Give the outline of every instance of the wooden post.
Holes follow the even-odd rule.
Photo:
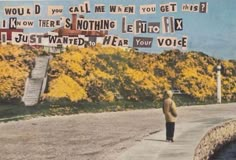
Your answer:
[[[219,64],[217,67],[217,103],[221,103],[221,67]]]

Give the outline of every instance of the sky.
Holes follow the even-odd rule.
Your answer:
[[[183,36],[188,36],[188,41],[187,50],[183,51],[200,51],[217,58],[226,59],[236,59],[236,44],[235,40],[236,36],[236,23],[235,19],[236,11],[236,5],[235,0],[179,0],[147,0],[143,1],[139,0],[111,0],[107,1],[101,0],[88,0],[90,3],[91,13],[84,14],[86,19],[109,19],[118,21],[117,28],[109,31],[109,35],[116,35],[122,38],[129,38],[129,45],[132,46],[133,42],[133,37],[152,37],[154,40],[151,48],[140,48],[141,51],[153,53],[159,53],[165,50],[172,49],[170,48],[161,48],[157,46],[157,37],[175,37],[180,38]],[[136,20],[139,19],[150,22],[160,22],[163,16],[178,18],[183,18],[183,30],[172,33],[151,33],[134,34],[128,33],[122,33],[121,24],[123,16],[126,16],[127,22],[131,24]],[[2,19],[9,19],[11,16],[4,16],[4,6],[34,6],[34,4],[41,4],[42,12],[40,16],[28,16],[18,17],[18,19],[27,19],[37,21],[39,18],[44,19],[59,19],[61,16],[47,16],[47,5],[60,5],[64,6],[62,16],[71,18],[68,9],[71,6],[76,6],[84,2],[84,0],[66,0],[62,1],[58,0],[50,0],[26,1],[0,0],[0,27]],[[126,15],[124,14],[109,14],[109,5],[117,5],[135,5],[136,9],[135,14]],[[184,12],[181,11],[182,4],[198,4],[201,2],[208,2],[208,13]],[[177,2],[177,12],[173,13],[161,13],[159,9],[159,5],[168,3],[171,2]],[[148,4],[156,4],[157,8],[156,13],[141,15],[139,12],[140,5],[146,5]],[[37,32],[44,33],[53,29],[38,28],[37,25],[33,28],[29,29],[24,29],[24,32],[33,33]],[[105,4],[105,9],[106,13],[94,13],[94,4]]]

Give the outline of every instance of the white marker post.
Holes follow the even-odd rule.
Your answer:
[[[221,103],[221,67],[219,64],[217,67],[217,103]]]

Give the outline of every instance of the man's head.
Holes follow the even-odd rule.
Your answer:
[[[167,90],[169,91],[165,91],[167,92],[165,93],[167,98],[172,98],[173,94],[174,93],[170,90]]]

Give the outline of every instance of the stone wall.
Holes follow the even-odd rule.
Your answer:
[[[208,131],[201,140],[195,150],[195,152],[193,160],[210,160],[213,155],[217,152],[218,152],[220,148],[221,148],[228,143],[236,140],[236,120],[230,120],[232,121],[228,121],[216,126]]]

